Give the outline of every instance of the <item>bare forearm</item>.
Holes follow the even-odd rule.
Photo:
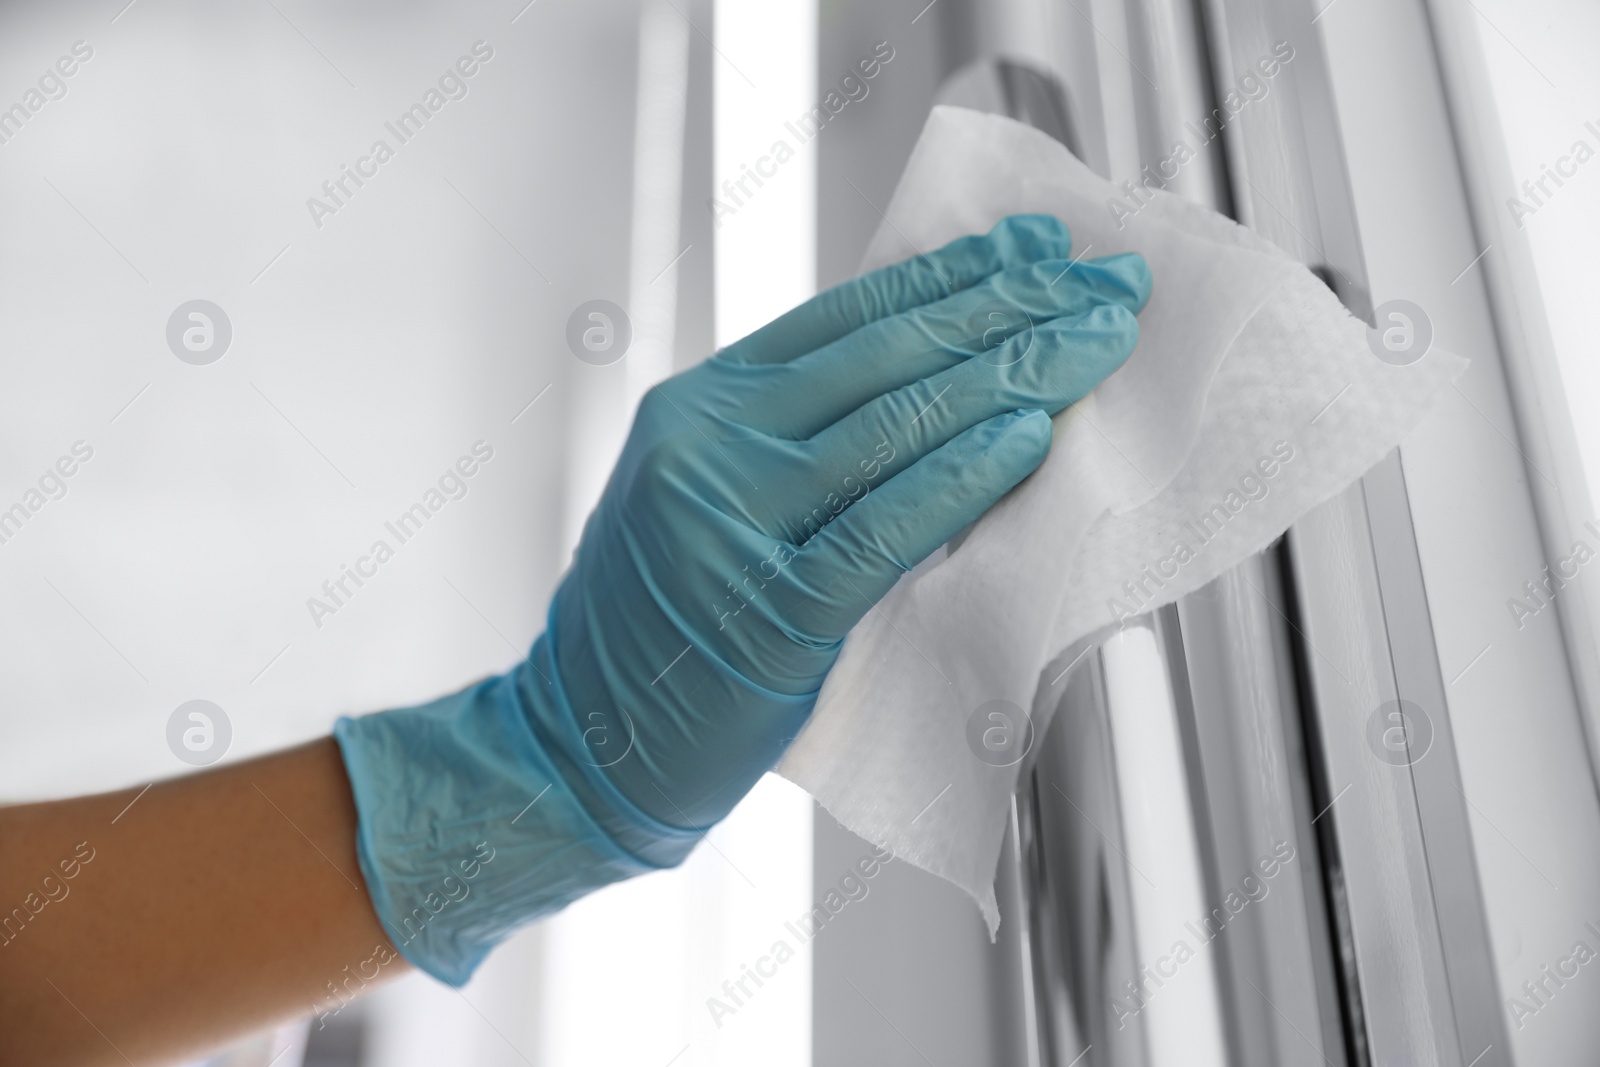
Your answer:
[[[113,794],[0,809],[0,1064],[163,1064],[281,1020],[335,1009],[357,989],[387,980],[406,969],[372,911],[355,855],[356,814],[336,744],[328,739],[228,768]]]

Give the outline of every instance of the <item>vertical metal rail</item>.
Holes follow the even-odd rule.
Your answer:
[[[1197,835],[1205,859],[1210,915],[1228,919],[1209,944],[1223,1000],[1231,1063],[1253,1067],[1344,1062],[1348,1052],[1323,873],[1325,857],[1317,841],[1309,767],[1302,739],[1290,625],[1282,611],[1277,547],[1249,560],[1157,616],[1185,740]],[[1232,78],[1220,76],[1216,55],[1207,47],[1211,25],[1193,0],[1136,0],[1125,7],[1132,64],[1151,75],[1131,79],[1142,164],[1171,192],[1230,215],[1245,195],[1223,141],[1210,139]],[[1169,179],[1161,165],[1181,143],[1194,153]],[[1228,905],[1250,891],[1266,894],[1234,913]]]
[[[1358,485],[1296,525],[1287,540],[1156,616],[1156,629],[1175,697],[1207,894],[1220,907],[1268,857],[1279,858],[1267,894],[1233,917],[1207,947],[1221,989],[1230,1062],[1247,1065],[1510,1063],[1467,816],[1402,470],[1393,454]],[[1371,319],[1371,302],[1326,65],[1309,3],[1299,0],[1115,0],[1093,6],[1097,17],[1120,16],[1129,66],[1157,74],[1101,91],[1127,93],[1118,109],[1134,115],[1140,164],[1156,164],[1180,140],[1201,151],[1168,188],[1240,219],[1318,271],[1356,315]],[[1039,1063],[1149,1064],[1150,1048],[1137,1025],[1117,1025],[1110,1002],[1138,980],[1138,961],[1104,686],[1096,654],[1075,671],[1056,722],[1018,796],[1015,844],[1028,937]],[[1002,61],[956,76],[945,99],[1031,121],[1071,145],[1073,115],[1041,87],[1042,76]],[[1241,77],[1286,40],[1296,51],[1263,97],[1223,121],[1215,144],[1191,144]],[[1420,707],[1433,729],[1429,759],[1393,758],[1369,739],[1391,727],[1382,710]]]
[[[1038,1019],[1040,1062],[1051,1067],[1144,1067],[1152,1062],[1141,1019],[1126,1014],[1141,980],[1130,879],[1135,876],[1127,862],[1103,665],[1096,649],[1070,674],[1054,725],[1043,738],[1033,771],[1022,778],[1017,806]]]
[[[1013,845],[1001,862],[1013,861],[1020,937],[1027,947],[1025,988],[1031,997],[1029,1046],[1034,1062],[1051,1067],[1146,1067],[1153,1059],[1142,1009],[1151,981],[1142,971],[1112,727],[1102,659],[1096,649],[1071,673],[1054,723],[1020,782],[1013,808]],[[939,92],[940,101],[1002,114],[1026,122],[1080,152],[1062,87],[1043,73],[1004,59],[975,63],[951,76]]]
[[[1249,561],[1156,619],[1162,659],[1174,696],[1206,897],[1206,913],[1193,916],[1195,928],[1215,934],[1194,944],[1219,985],[1229,1062],[1244,1065],[1311,1065],[1344,1060],[1344,1044],[1304,752],[1300,742],[1289,630],[1279,609],[1277,557],[1270,554]],[[1056,722],[1017,798],[1016,852],[1041,1064],[1140,1065],[1152,1063],[1143,1017],[1125,1014],[1140,996],[1139,952],[1103,672],[1097,652],[1072,674]],[[1135,63],[1162,72],[1163,90],[1135,82],[1132,110],[1144,161],[1153,165],[1212,112],[1211,73],[1196,11],[1179,0],[1126,7]],[[1017,63],[977,63],[949,79],[940,99],[1025,120],[1074,148],[1071,120],[1059,87]],[[1231,204],[1223,155],[1214,145],[1187,168],[1173,190],[1221,211]],[[1244,912],[1231,913],[1228,899],[1264,891]]]
[[[1226,907],[1228,893],[1239,893],[1247,876],[1266,894],[1239,913],[1213,943],[1221,983],[1225,988],[1234,1063],[1250,1067],[1347,1061],[1332,934],[1322,875],[1326,858],[1312,824],[1316,811],[1301,734],[1290,628],[1283,614],[1276,548],[1241,565],[1160,614],[1173,672],[1187,680],[1187,722],[1194,780],[1203,792],[1212,880],[1212,907]],[[1277,873],[1263,878],[1261,863]]]
[[[1371,1063],[1506,1065],[1510,1062],[1460,776],[1403,476],[1396,452],[1359,484],[1296,524],[1288,538],[1296,616],[1294,623],[1306,670],[1307,726],[1329,794],[1321,819],[1337,860],[1328,887],[1340,910],[1336,927],[1349,935],[1343,987]],[[1353,312],[1371,321],[1370,299],[1331,87],[1310,3],[1262,0],[1205,0],[1217,86],[1226,86],[1282,40],[1294,46],[1295,60],[1274,82],[1272,92],[1230,123],[1224,131],[1239,218],[1322,273]],[[1433,727],[1432,747],[1425,761],[1413,757],[1412,707]],[[1374,736],[1404,739],[1397,748],[1373,744]]]

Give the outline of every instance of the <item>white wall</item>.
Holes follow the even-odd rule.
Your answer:
[[[635,24],[632,4],[534,5],[517,20],[500,4],[314,6],[289,0],[273,4],[136,4],[117,17],[117,5],[8,5],[0,14],[0,94],[7,106],[80,39],[94,54],[0,151],[0,500],[9,507],[78,439],[95,454],[0,550],[0,665],[7,744],[0,748],[0,796],[19,799],[131,784],[185,770],[164,740],[168,714],[192,697],[216,701],[233,723],[230,760],[326,732],[335,715],[423,700],[514,662],[537,631],[561,562],[556,549],[565,450],[583,428],[565,423],[579,365],[563,343],[568,312],[594,296],[626,302]],[[215,301],[233,322],[232,346],[217,363],[193,367],[174,357],[163,336],[169,313],[193,297]],[[383,529],[479,439],[494,447],[494,459],[405,546]],[[480,39],[495,51],[453,100],[404,146],[384,129]],[[315,625],[306,601],[380,537],[398,551],[337,614]],[[318,229],[305,202],[382,137],[396,154]],[[514,423],[512,418],[547,384],[551,391]]]

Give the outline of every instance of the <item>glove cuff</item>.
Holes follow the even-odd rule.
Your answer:
[[[565,705],[544,637],[517,669],[426,705],[339,720],[335,729],[358,810],[357,854],[373,906],[396,948],[419,969],[452,986],[462,986],[488,952],[511,932],[606,884],[682,862],[703,832],[663,825],[637,809],[597,770],[567,756],[573,739],[548,735],[578,728]]]

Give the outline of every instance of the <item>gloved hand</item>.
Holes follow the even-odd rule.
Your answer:
[[[1069,262],[1070,236],[1053,217],[1016,215],[993,229],[831,289],[650,392],[529,658],[512,671],[429,705],[340,721],[337,730],[360,812],[359,853],[373,903],[404,955],[436,977],[459,985],[493,944],[514,928],[610,881],[678,862],[776,761],[804,723],[847,632],[904,573],[982,514],[1044,459],[1052,437],[1049,416],[1087,394],[1131,354],[1151,281],[1142,257]]]

